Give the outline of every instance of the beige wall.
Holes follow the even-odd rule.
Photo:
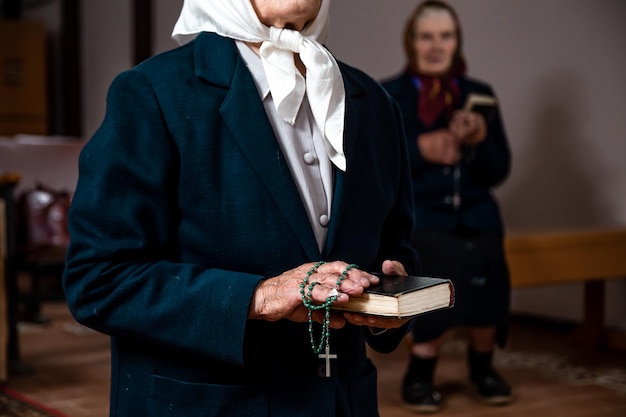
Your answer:
[[[622,101],[626,94],[626,0],[453,0],[462,21],[470,75],[492,83],[499,97],[513,153],[513,171],[508,181],[496,191],[509,231],[552,230],[626,226],[626,170],[622,161],[626,153],[626,115]],[[411,0],[333,0],[331,11],[331,32],[327,44],[339,59],[363,69],[377,79],[393,75],[404,66],[400,37],[405,18],[418,2]],[[85,125],[86,137],[93,133],[103,118],[106,89],[115,75],[131,63],[130,2],[123,0],[82,2],[84,34],[83,41]],[[513,305],[515,311],[576,320],[581,318],[582,305],[580,284],[550,288],[514,290]],[[169,36],[183,0],[155,0],[155,40],[157,52],[175,47]],[[626,328],[626,281],[616,281],[608,284],[607,322]]]

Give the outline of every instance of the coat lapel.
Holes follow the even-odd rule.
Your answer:
[[[229,89],[220,109],[223,120],[232,133],[232,139],[245,155],[248,161],[271,195],[276,205],[297,236],[309,259],[319,259],[320,255],[313,232],[295,184],[291,178],[290,171],[265,112],[252,77],[238,53],[233,41],[210,34],[204,34],[198,37],[196,45],[196,73],[200,77]]]
[[[360,119],[360,115],[358,109],[358,103],[362,96],[366,93],[360,85],[353,83],[344,77],[344,83],[346,90],[346,110],[344,132],[344,150],[347,164],[345,173],[334,168],[334,187],[331,220],[324,248],[324,256],[326,257],[331,251],[335,242],[338,229],[345,211],[346,205],[349,199],[349,194],[345,191],[352,189],[350,183],[359,178],[355,178],[354,167],[354,149],[357,143],[358,129]]]

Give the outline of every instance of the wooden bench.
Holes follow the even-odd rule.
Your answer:
[[[605,281],[611,279],[626,279],[626,229],[608,229],[606,230],[588,230],[544,233],[509,233],[505,241],[505,250],[511,274],[512,288],[526,288],[535,286],[584,283],[584,312],[583,323],[573,334],[574,340],[590,348],[608,347],[626,351],[626,333],[605,328]]]

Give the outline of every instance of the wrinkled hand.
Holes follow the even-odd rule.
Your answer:
[[[355,325],[363,325],[375,328],[385,329],[396,328],[400,327],[411,319],[384,318],[384,317],[372,316],[345,312],[344,316],[347,321]],[[388,275],[395,275],[406,276],[407,273],[403,265],[397,261],[387,260],[383,262],[382,269],[383,274]]]
[[[313,267],[315,263],[308,263],[288,271],[278,276],[262,281],[257,288],[253,297],[249,310],[248,317],[252,319],[261,319],[271,321],[282,319],[287,319],[298,322],[304,322],[308,320],[308,311],[303,304],[300,292],[300,287],[308,273]],[[336,287],[336,283],[348,264],[340,261],[336,261],[323,264],[309,278],[309,283],[318,282],[313,288],[310,301],[317,305],[324,303],[332,290]],[[348,301],[350,295],[358,295],[371,285],[379,282],[380,278],[355,268],[349,270],[340,286],[336,303],[344,303]],[[346,321],[342,313],[331,312],[330,321],[330,326],[334,328],[340,328],[344,326]],[[324,319],[324,309],[314,311],[312,317],[314,321],[322,323]]]
[[[446,165],[453,165],[457,163],[461,156],[460,145],[459,140],[449,131],[445,129],[441,129],[419,135],[417,141],[418,147],[423,158],[427,161],[431,163]]]
[[[459,143],[471,146],[479,144],[486,138],[487,130],[486,123],[483,116],[479,113],[460,110],[453,113],[449,126],[449,129]]]

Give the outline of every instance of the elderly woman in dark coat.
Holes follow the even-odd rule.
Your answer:
[[[495,348],[505,344],[509,307],[509,274],[503,251],[503,226],[497,202],[492,193],[493,188],[504,181],[510,170],[510,152],[500,113],[497,107],[488,115],[462,109],[470,93],[496,97],[489,84],[467,77],[463,55],[460,25],[455,11],[446,3],[439,1],[425,1],[418,6],[408,20],[404,36],[404,45],[408,60],[407,69],[395,78],[384,81],[383,85],[399,104],[402,112],[410,159],[415,204],[416,232],[412,240],[421,260],[421,274],[451,278],[456,287],[456,306],[452,309],[426,315],[415,320],[409,366],[403,381],[402,395],[405,401],[418,412],[432,412],[440,409],[442,398],[434,386],[434,374],[439,352],[447,330],[460,326],[468,327],[469,341],[468,352],[469,376],[482,400],[492,404],[506,404],[512,400],[511,388],[492,366],[492,356]]]

